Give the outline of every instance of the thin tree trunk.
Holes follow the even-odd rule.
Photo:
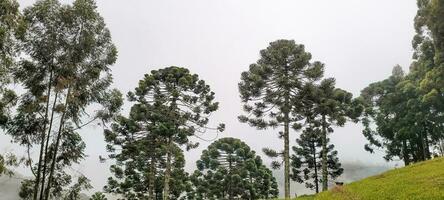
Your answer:
[[[66,114],[66,110],[68,105],[70,93],[71,92],[71,88],[69,85],[66,98],[64,105],[64,110],[60,119],[59,129],[57,135],[56,142],[56,146],[55,144],[53,155],[48,182],[45,192],[45,194],[44,199],[47,200],[49,199],[51,186],[53,180],[54,170],[55,172],[55,167],[57,160],[58,149],[60,145],[60,142],[64,126],[64,122]]]
[[[408,166],[410,164],[410,160],[408,154],[407,145],[406,140],[403,140],[403,149],[402,147],[403,158],[405,166]]]
[[[149,193],[149,200],[156,200],[154,192],[155,188],[155,180],[156,170],[155,149],[155,144],[157,141],[156,142],[154,138],[151,139],[152,144],[153,152],[152,151],[153,154],[151,158],[150,165],[149,183],[149,189],[148,187]]]
[[[163,200],[169,200],[170,189],[169,184],[170,184],[171,170],[171,143],[172,138],[170,137],[168,138],[167,147],[167,156],[165,173],[164,178],[164,189]]]
[[[34,185],[33,198],[35,200],[37,200],[38,192],[41,176],[41,171],[43,155],[44,148],[45,142],[45,138],[47,122],[48,118],[51,89],[53,75],[53,71],[51,70],[50,69],[50,74],[48,82],[47,93],[47,98],[45,112],[45,116],[42,133],[41,136],[41,144],[38,163],[36,180]]]
[[[285,191],[285,199],[288,200],[290,199],[290,178],[289,151],[289,112],[285,113],[284,135],[284,165]]]
[[[428,134],[427,123],[425,123],[424,126],[424,142],[425,156],[425,160],[429,160],[431,158],[430,147],[429,148]]]
[[[316,152],[316,148],[314,143],[313,141],[312,146],[313,156],[315,176],[315,189],[316,193],[319,193],[319,189],[318,176],[317,165]]]
[[[53,119],[54,119],[55,107],[57,102],[58,96],[58,92],[56,92],[54,101],[51,113],[51,116],[49,125],[48,133],[46,137],[46,141],[44,153],[44,158],[42,174],[42,182],[40,191],[40,198],[38,199],[44,199],[44,194],[45,182],[48,159],[48,151],[49,141],[52,129]]]
[[[327,155],[327,139],[326,120],[325,115],[322,115],[322,191],[324,191],[328,190],[328,182]]]
[[[227,154],[229,155],[227,156],[229,165],[228,168],[229,172],[228,170],[229,177],[228,192],[228,198],[229,200],[233,200],[232,183],[232,167],[231,154]]]

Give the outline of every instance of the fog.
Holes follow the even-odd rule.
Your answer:
[[[331,1],[309,0],[289,1],[235,0],[163,0],[159,1],[143,0],[98,0],[98,9],[111,31],[113,39],[119,50],[118,62],[112,67],[115,87],[126,93],[134,88],[143,75],[154,69],[170,66],[179,66],[189,68],[191,72],[196,73],[210,85],[220,103],[220,108],[211,118],[212,123],[222,122],[226,124],[226,131],[218,135],[212,131],[201,136],[208,140],[224,137],[235,137],[244,141],[260,154],[263,147],[279,148],[283,142],[277,138],[277,130],[272,129],[260,131],[239,122],[236,117],[242,113],[237,86],[241,72],[247,70],[249,65],[259,59],[259,51],[267,47],[269,42],[279,39],[294,39],[297,43],[304,44],[307,51],[312,53],[314,60],[318,60],[326,64],[325,77],[334,77],[337,81],[337,87],[350,91],[356,96],[370,83],[381,80],[389,76],[394,65],[399,64],[407,70],[411,61],[412,51],[411,42],[414,33],[413,20],[416,13],[416,0],[343,0]],[[362,128],[360,124],[349,123],[344,127],[337,127],[331,137],[332,143],[336,145],[341,161],[352,163],[357,162],[365,164],[393,167],[397,162],[386,163],[382,158],[383,153],[378,151],[374,154],[367,153],[363,148],[366,141],[361,132]],[[87,145],[87,159],[72,169],[81,172],[90,178],[96,190],[101,190],[110,174],[108,167],[111,162],[99,163],[99,155],[106,156],[103,128],[96,126],[88,126],[80,131]],[[193,170],[202,150],[208,146],[211,142],[196,140],[202,144],[198,147],[185,153],[187,171]],[[9,151],[22,152],[22,148],[10,144],[7,136],[1,136],[0,147],[2,152]],[[35,0],[20,0],[22,7],[31,5]],[[291,141],[293,145],[299,133],[292,131]],[[127,113],[131,104],[126,103],[122,112]],[[28,171],[19,168],[20,174],[29,175]],[[271,161],[263,155],[265,161]]]

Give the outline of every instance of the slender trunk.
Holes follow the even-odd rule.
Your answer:
[[[314,142],[312,144],[313,157],[314,167],[315,178],[314,176],[315,181],[314,179],[315,185],[315,189],[316,193],[319,193],[319,188],[318,177],[317,162],[316,155],[317,157],[316,152],[316,148]]]
[[[171,149],[172,139],[173,138],[169,137],[167,143],[167,156],[165,173],[164,178],[164,189],[163,200],[169,200],[170,190],[170,186],[171,168]]]
[[[441,156],[444,156],[444,141],[442,138],[440,141],[440,152]]]
[[[229,155],[227,156],[229,165],[228,168],[229,181],[228,188],[228,198],[229,200],[233,200],[232,183],[232,167],[231,154],[227,154]]]
[[[42,133],[41,136],[41,143],[39,157],[38,165],[37,169],[36,180],[34,185],[33,198],[35,200],[37,200],[38,192],[41,176],[41,170],[43,158],[43,154],[45,142],[45,136],[48,117],[50,100],[51,90],[52,80],[53,76],[53,72],[54,71],[50,70],[50,74],[48,82],[47,91],[47,96],[45,112],[45,116]]]
[[[424,142],[425,156],[425,160],[427,160],[431,158],[430,147],[429,148],[428,134],[427,123],[425,123],[424,126]]]
[[[403,140],[403,145],[402,150],[403,158],[405,166],[408,166],[410,163],[409,154],[408,156],[407,144],[406,140]]]
[[[155,200],[154,191],[155,187],[155,183],[156,165],[155,167],[156,162],[154,156],[151,159],[150,165],[149,182],[149,189],[148,187],[149,193],[149,200]]]
[[[44,199],[47,200],[49,199],[51,186],[53,179],[53,177],[57,160],[58,149],[60,145],[60,142],[63,130],[65,117],[66,115],[66,110],[69,102],[69,98],[71,90],[70,85],[68,88],[66,99],[64,105],[64,110],[61,116],[60,121],[58,133],[57,132],[56,144],[54,148],[53,156],[51,165],[50,172],[48,179],[48,183],[46,188],[45,193]]]
[[[285,198],[286,200],[290,199],[290,177],[289,150],[289,112],[285,113],[284,135],[284,165],[285,191]]]
[[[40,198],[38,199],[44,199],[44,193],[45,183],[46,173],[48,161],[48,151],[49,141],[52,129],[53,119],[54,119],[55,107],[57,102],[58,96],[58,92],[56,92],[51,113],[50,121],[49,126],[48,133],[46,137],[46,141],[44,153],[44,157],[42,175],[42,182],[40,191]]]
[[[326,119],[325,115],[322,115],[322,191],[324,191],[328,190],[328,182],[327,155],[327,131]]]
[[[421,153],[420,156],[421,161],[422,161],[426,160],[426,155],[424,135],[423,131],[420,131],[420,136],[419,140],[421,140],[417,143],[419,143]]]

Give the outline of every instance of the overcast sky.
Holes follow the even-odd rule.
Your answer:
[[[334,1],[308,0],[268,0],[157,0],[98,0],[98,9],[111,31],[113,39],[119,50],[118,62],[113,66],[114,86],[126,93],[134,88],[143,75],[151,70],[169,66],[179,66],[189,68],[191,72],[196,73],[210,85],[220,103],[220,109],[213,116],[212,121],[226,123],[226,131],[218,137],[235,137],[243,140],[260,154],[263,147],[281,147],[283,142],[277,138],[277,130],[258,131],[254,128],[238,122],[237,117],[241,112],[241,105],[237,87],[241,72],[247,70],[249,65],[258,59],[260,50],[266,48],[270,42],[279,39],[293,39],[298,43],[305,45],[307,51],[312,53],[314,60],[318,60],[326,64],[326,77],[336,77],[338,87],[345,89],[356,95],[370,83],[381,80],[390,75],[392,66],[399,64],[408,69],[412,53],[411,40],[414,34],[413,21],[416,11],[416,0],[338,0]],[[342,128],[335,128],[331,141],[336,145],[341,161],[394,165],[383,161],[381,153],[372,155],[362,149],[366,141],[361,132],[361,125],[349,124]],[[81,131],[87,144],[87,153],[89,157],[76,169],[86,174],[91,180],[96,189],[100,190],[109,175],[108,164],[98,163],[98,155],[106,155],[102,131],[100,127],[88,127]],[[201,146],[186,153],[187,169],[193,169],[200,153],[210,143],[201,141]],[[3,135],[2,150],[17,150]],[[36,0],[19,0],[22,7],[30,5]],[[214,139],[214,133],[210,132],[203,138]],[[291,141],[293,143],[298,134],[293,131]],[[125,105],[124,114],[128,111],[129,106]]]

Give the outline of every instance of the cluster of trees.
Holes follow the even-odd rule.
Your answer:
[[[319,191],[318,184],[322,183],[322,190],[327,190],[329,178],[337,178],[343,171],[338,160],[334,145],[329,144],[329,134],[334,131],[333,126],[342,126],[349,120],[355,120],[359,117],[362,106],[357,101],[352,99],[352,94],[335,86],[335,80],[331,78],[322,79],[325,65],[318,61],[312,62],[310,53],[306,52],[303,45],[297,44],[292,40],[279,40],[271,43],[269,47],[260,51],[260,59],[255,63],[250,65],[249,70],[242,73],[239,89],[244,105],[243,109],[248,115],[239,116],[239,120],[259,129],[274,128],[283,128],[278,137],[284,140],[284,150],[278,150],[263,148],[265,154],[276,159],[272,164],[273,169],[284,166],[285,192],[285,197],[290,199],[290,179],[300,182],[306,182],[308,187]],[[290,157],[290,128],[295,131],[303,131],[301,137],[297,140],[298,146],[293,147],[294,154]]]
[[[203,133],[210,131],[223,132],[225,124],[210,122],[210,115],[218,110],[215,94],[206,82],[185,68],[173,66],[152,71],[144,76],[135,89],[127,94],[127,99],[132,106],[127,116],[120,114],[123,98],[120,91],[110,88],[112,81],[110,69],[117,59],[117,50],[111,39],[111,35],[97,9],[94,0],[76,0],[70,5],[61,4],[58,0],[41,0],[20,12],[18,3],[14,0],[1,0],[0,5],[0,127],[17,143],[25,147],[29,155],[21,159],[11,155],[0,156],[0,173],[10,173],[6,167],[22,164],[28,166],[34,177],[23,181],[19,196],[23,199],[78,199],[82,190],[92,188],[87,177],[69,171],[70,167],[84,158],[85,143],[78,131],[89,124],[103,125],[109,156],[114,162],[110,169],[113,173],[103,191],[129,199],[265,199],[278,197],[278,185],[271,171],[262,160],[246,143],[234,138],[223,138],[213,142],[202,154],[196,165],[197,170],[190,174],[184,170],[185,162],[184,152],[196,148]],[[264,148],[262,152],[273,159],[271,166],[274,170],[283,166],[285,199],[290,198],[290,180],[302,183],[316,192],[327,190],[330,182],[340,176],[344,171],[338,158],[338,153],[329,138],[335,127],[343,126],[348,122],[363,122],[363,132],[370,142],[364,148],[372,152],[376,148],[384,148],[386,160],[401,159],[407,164],[432,158],[436,154],[444,155],[444,135],[442,131],[444,103],[443,89],[444,65],[444,21],[444,2],[439,0],[418,0],[418,13],[415,19],[414,60],[407,75],[399,65],[394,68],[392,76],[382,81],[371,84],[355,99],[350,92],[336,87],[334,78],[324,78],[324,64],[311,59],[311,54],[293,40],[277,40],[261,51],[259,60],[242,73],[238,87],[245,114],[238,117],[239,121],[261,130],[270,128],[279,130],[278,137],[283,140],[283,149]],[[294,147],[289,146],[291,133],[300,133]],[[107,199],[102,193],[95,193],[91,199]],[[12,83],[22,88],[17,91],[10,89]]]
[[[362,121],[365,128],[363,132],[370,142],[365,146],[368,151],[373,152],[375,148],[382,148],[385,152],[385,159],[390,160],[400,159],[407,165],[411,163],[426,160],[438,155],[444,155],[444,134],[443,130],[444,110],[444,84],[443,80],[444,74],[444,20],[444,2],[437,0],[418,0],[418,11],[414,22],[416,33],[412,42],[414,51],[413,60],[408,73],[404,72],[400,66],[395,66],[391,76],[384,80],[371,84],[361,92],[361,98],[365,108]]]

